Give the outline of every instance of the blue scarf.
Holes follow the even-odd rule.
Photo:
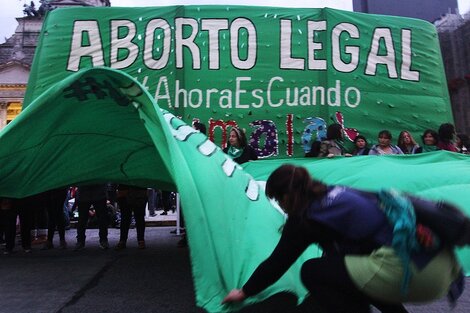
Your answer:
[[[416,238],[416,218],[413,206],[410,200],[396,191],[392,190],[383,190],[378,193],[380,206],[383,210],[393,228],[393,233],[392,246],[402,261],[404,274],[401,290],[404,295],[408,292],[409,284],[412,275],[409,264],[410,263],[411,253],[419,250],[419,244]]]

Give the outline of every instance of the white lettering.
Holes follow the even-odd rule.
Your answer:
[[[188,94],[187,90],[184,89],[180,89],[180,84],[179,80],[176,80],[175,87],[175,107],[178,108],[180,107],[179,103],[180,97],[181,94],[183,97],[183,106],[181,107],[186,108],[187,106],[187,98]]]
[[[211,94],[216,93],[218,93],[219,90],[214,88],[210,89],[209,88],[206,92],[206,108],[210,108],[211,96]]]
[[[199,89],[192,89],[189,93],[189,102],[188,100],[189,106],[191,106],[193,108],[199,108],[201,105],[203,101],[203,95],[201,90]],[[193,102],[193,99],[197,100],[195,101],[197,102]]]
[[[98,66],[103,66],[105,65],[100,33],[97,21],[82,20],[84,21],[74,21],[71,48],[67,66],[67,70],[75,72],[79,70],[80,62],[82,57],[91,57],[91,62],[93,67]],[[88,43],[84,45],[84,33],[87,33],[88,37]]]
[[[402,56],[401,75],[401,79],[413,81],[419,81],[420,77],[420,72],[411,70],[411,62],[412,64],[411,57],[411,30],[402,29]]]
[[[219,31],[228,29],[228,19],[204,19],[201,24],[201,30],[207,30],[209,34],[209,69],[220,69],[220,63],[219,56],[220,52],[219,39]]]
[[[397,71],[395,65],[395,50],[393,45],[393,41],[390,29],[382,28],[377,28],[374,32],[372,41],[371,50],[368,56],[367,61],[367,65],[366,69],[365,74],[370,75],[376,75],[377,64],[384,64],[387,68],[390,78],[398,78]],[[383,38],[387,54],[383,55],[379,55],[380,42]]]
[[[354,25],[349,23],[340,23],[334,27],[331,35],[332,37],[332,60],[333,66],[337,71],[348,73],[354,71],[357,67],[359,63],[359,54],[360,50],[359,47],[349,46],[345,46],[345,54],[350,55],[350,62],[348,63],[344,62],[341,55],[341,47],[340,42],[341,36],[343,32],[347,33],[351,38],[359,38],[359,32],[358,28]]]
[[[251,78],[249,77],[237,77],[236,80],[236,91],[235,98],[236,96],[235,103],[235,108],[240,108],[244,109],[249,108],[249,105],[247,104],[241,104],[240,101],[240,95],[246,93],[246,91],[245,89],[241,89],[241,82],[244,81],[251,81]]]
[[[268,84],[267,94],[267,98],[268,104],[272,107],[279,107],[283,104],[284,100],[280,99],[278,103],[274,103],[272,102],[271,93],[274,82],[277,81],[283,82],[284,81],[283,78],[277,76],[272,78],[271,79]]]
[[[183,47],[187,47],[191,53],[193,62],[192,67],[194,69],[201,69],[200,56],[200,52],[198,46],[194,42],[195,39],[198,32],[198,25],[196,20],[191,18],[175,18],[175,35],[176,47],[175,51],[176,57],[176,68],[183,68],[183,60],[184,58]],[[189,37],[183,39],[183,31],[186,25],[191,27],[191,33]]]
[[[166,76],[162,76],[159,80],[157,85],[155,94],[154,98],[155,98],[157,104],[160,106],[159,101],[161,99],[166,99],[168,102],[168,107],[170,108],[172,107],[170,95],[169,90],[167,77]],[[162,85],[163,83],[164,92],[166,92],[162,95],[160,95],[160,89]]]
[[[280,52],[280,69],[298,69],[302,70],[305,69],[305,60],[301,58],[293,58],[291,54],[292,50],[291,51],[292,45],[292,21],[283,19],[281,20],[280,39],[281,43]]]
[[[327,70],[327,64],[326,60],[322,59],[315,59],[315,51],[323,49],[323,44],[315,41],[315,33],[318,31],[326,31],[326,21],[308,21],[308,69],[313,70]]]
[[[345,91],[345,97],[344,95],[346,105],[351,108],[355,108],[360,104],[361,98],[361,94],[359,90],[355,87],[347,87]],[[351,92],[353,92],[355,93],[355,97],[353,96],[350,97],[349,93]],[[355,98],[355,102],[353,103],[350,102],[350,98],[354,99]]]
[[[254,67],[256,62],[257,46],[256,44],[257,38],[256,30],[252,22],[245,18],[236,18],[232,23],[230,29],[230,35],[231,57],[232,62],[235,68],[242,69],[250,69]],[[239,56],[239,32],[241,28],[245,28],[248,33],[248,54],[246,60],[241,60]]]
[[[152,19],[148,24],[146,30],[145,42],[144,49],[144,63],[148,68],[156,70],[165,68],[167,65],[169,60],[171,44],[171,31],[170,26],[166,20],[162,19]],[[162,30],[164,34],[158,34],[157,39],[163,36],[163,41],[161,54],[159,59],[154,59],[154,39],[156,30]]]
[[[132,42],[136,34],[136,25],[132,21],[126,20],[111,20],[111,35],[110,68],[121,69],[129,67],[137,58],[139,50],[138,46]],[[122,60],[119,60],[119,52],[122,50],[128,50],[127,57]],[[119,39],[119,30],[127,27],[127,33],[125,37]]]
[[[262,107],[264,103],[264,99],[262,95],[263,94],[263,90],[261,89],[254,89],[252,92],[253,97],[259,100],[259,102],[258,103],[252,102],[251,104],[253,108],[260,108]]]
[[[341,81],[337,80],[336,81],[335,87],[328,88],[327,93],[327,97],[328,105],[331,106],[340,106],[341,104],[341,99],[340,95],[341,89],[340,82]]]

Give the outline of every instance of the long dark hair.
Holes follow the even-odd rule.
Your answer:
[[[276,200],[281,206],[284,211],[289,215],[303,216],[305,210],[312,200],[316,199],[326,194],[327,186],[321,182],[312,178],[308,172],[304,167],[300,167],[288,164],[285,164],[276,169],[269,177],[266,184],[266,188],[265,192],[267,197]]]
[[[449,123],[443,123],[445,124],[441,124],[438,130],[439,140],[445,143],[450,143],[452,140],[455,133],[455,128],[453,124]]]
[[[241,148],[245,148],[247,145],[247,139],[245,134],[244,131],[237,127],[232,127],[230,131],[231,132],[233,131],[236,135],[238,139],[239,144]]]
[[[343,139],[342,130],[342,126],[339,124],[335,123],[328,126],[327,131],[327,140],[341,140]]]
[[[438,134],[435,130],[431,129],[426,129],[421,137],[423,144],[425,144],[424,139],[425,138],[427,134],[431,134],[431,135],[434,139],[434,145],[437,145],[439,140]]]

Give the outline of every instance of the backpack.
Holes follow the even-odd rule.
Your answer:
[[[401,194],[394,191],[381,190],[377,195],[380,205],[387,217],[394,227],[394,237],[392,245],[400,258],[401,258],[404,266],[404,275],[402,285],[402,291],[406,294],[411,275],[409,268],[410,252],[415,250],[418,244],[416,236],[418,232],[419,227],[423,225],[432,231],[431,237],[437,236],[440,243],[449,247],[463,246],[470,245],[470,218],[465,215],[461,210],[449,203],[441,201],[432,201],[405,194]],[[461,270],[456,280],[449,287],[447,296],[451,306],[455,306],[457,299],[462,295],[465,285],[465,278]]]
[[[433,201],[427,200],[413,196],[407,195],[413,206],[415,211],[417,224],[421,224],[430,228],[444,244],[451,246],[455,246],[459,247],[463,246],[470,245],[470,218],[463,213],[460,209],[447,202],[441,201]]]

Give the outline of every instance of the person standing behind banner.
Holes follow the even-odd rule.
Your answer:
[[[229,155],[236,163],[241,164],[245,163],[249,161],[258,159],[257,155],[255,151],[247,142],[246,136],[244,132],[240,129],[236,127],[232,127],[229,137],[229,145],[223,149],[223,152]]]
[[[13,204],[13,199],[7,198],[0,198],[0,223],[4,231],[5,239],[5,248],[3,252],[4,255],[11,254],[15,246],[16,229],[17,211]]]
[[[364,136],[360,135],[359,135],[354,139],[354,143],[355,147],[352,154],[354,156],[368,155],[370,150],[367,140]]]
[[[429,129],[428,129],[424,131],[422,136],[421,137],[423,144],[423,146],[421,146],[417,149],[416,153],[421,153],[432,152],[440,150],[437,146],[438,140],[438,134],[435,130]]]
[[[38,197],[38,195],[32,196],[20,199],[0,198],[0,219],[0,223],[4,223],[6,247],[4,254],[12,253],[15,246],[17,216],[19,216],[20,225],[21,243],[24,252],[29,253],[32,251],[31,246],[32,242],[31,237],[31,231],[33,219],[33,207]]]
[[[132,214],[133,212],[135,220],[137,236],[138,246],[139,249],[146,249],[145,240],[145,208],[147,201],[147,188],[141,188],[141,187],[119,184],[118,187],[117,200],[121,215],[120,236],[120,240],[114,250],[121,250],[126,248],[127,244],[128,234],[131,222]]]
[[[47,240],[47,225],[48,221],[46,203],[46,194],[47,193],[43,192],[28,198],[28,209],[32,209],[32,222],[31,227],[32,245],[44,244]]]
[[[148,206],[149,216],[151,217],[155,217],[156,215],[156,209],[158,206],[158,200],[156,194],[156,192],[154,188],[147,188],[147,190],[148,202],[147,200]]]
[[[332,158],[336,156],[351,156],[351,154],[345,153],[345,150],[342,144],[343,138],[343,133],[342,126],[336,123],[328,125],[326,139],[319,141],[314,141],[312,144],[311,149],[306,155],[306,157],[325,157]]]
[[[453,152],[458,152],[457,147],[456,147],[454,142],[455,136],[456,134],[454,125],[450,123],[445,123],[441,124],[438,130],[439,140],[437,145],[441,150],[445,150]]]
[[[97,215],[99,230],[99,239],[100,247],[105,250],[109,248],[108,238],[108,217],[106,204],[107,198],[107,184],[101,184],[99,185],[93,185],[79,186],[77,192],[77,203],[79,214],[77,226],[77,242],[75,248],[76,251],[84,248],[86,236],[85,235],[89,214],[89,210],[92,204]]]
[[[419,146],[416,142],[409,131],[403,130],[405,131],[400,132],[397,145],[402,151],[405,154],[414,154],[418,153]]]
[[[391,144],[392,136],[389,130],[383,130],[379,132],[378,136],[378,140],[379,144],[373,145],[369,152],[369,155],[385,155],[400,154],[404,154],[401,149],[397,146]]]
[[[60,241],[59,248],[62,249],[67,249],[67,243],[65,239],[65,224],[64,205],[67,195],[67,188],[60,188],[52,190],[45,192],[45,204],[47,209],[48,217],[48,230],[47,239],[42,249],[42,250],[46,250],[54,248],[53,239],[56,228],[58,232]]]

